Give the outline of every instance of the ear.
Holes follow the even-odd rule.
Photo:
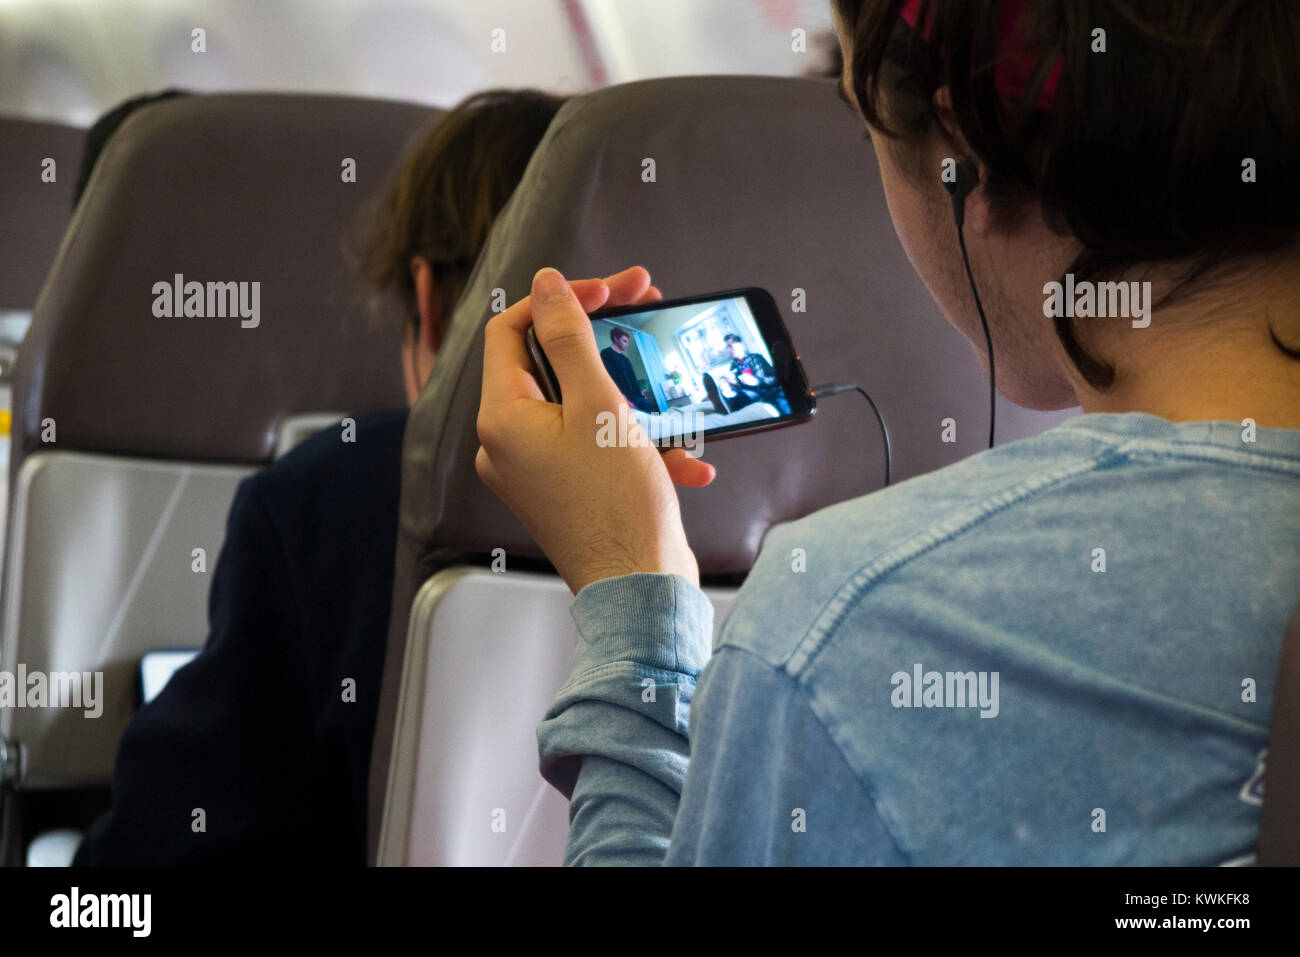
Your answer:
[[[432,265],[422,256],[412,256],[410,264],[417,308],[420,318],[419,350],[429,353],[430,357],[435,356],[441,346],[444,322],[441,297]]]
[[[976,162],[978,173],[978,183],[967,195],[965,202],[965,228],[978,237],[988,237],[994,230],[995,224],[992,210],[988,202],[988,196],[986,187],[988,171],[984,164]]]
[[[992,211],[988,203],[986,186],[988,175],[988,168],[972,156],[973,152],[958,127],[952,106],[950,89],[943,85],[934,93],[934,109],[940,128],[937,148],[941,154],[941,159],[951,157],[959,163],[966,161],[973,162],[977,170],[978,182],[966,195],[964,205],[964,228],[970,233],[983,237],[993,231],[994,225]]]

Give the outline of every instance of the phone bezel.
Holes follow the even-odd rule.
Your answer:
[[[707,303],[736,298],[744,298],[772,358],[773,369],[791,407],[791,413],[774,418],[710,428],[701,433],[701,438],[719,438],[744,433],[766,431],[808,421],[816,414],[816,400],[788,331],[771,294],[759,287],[745,287],[698,295],[599,310],[590,314],[591,321],[652,312],[700,303]],[[536,336],[534,327],[530,326],[526,334],[526,345],[534,366],[534,376],[548,401],[561,402],[561,395],[558,382]],[[681,436],[661,438],[656,444],[662,448],[681,444]]]

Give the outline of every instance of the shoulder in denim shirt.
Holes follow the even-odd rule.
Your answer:
[[[545,771],[559,750],[583,756],[570,847],[571,860],[697,863],[1222,863],[1250,858],[1258,825],[1257,779],[1267,734],[1279,642],[1300,587],[1300,432],[1259,429],[1251,443],[1230,423],[1175,423],[1134,414],[1081,416],[1056,429],[773,530],[731,611],[695,693],[692,669],[672,672],[677,724],[689,713],[690,742],[614,685],[561,694],[540,731]],[[629,621],[641,623],[636,645],[708,643],[708,609],[697,589],[666,576],[629,576],[585,589],[574,607],[584,645],[574,674],[618,660],[635,675],[640,667],[620,637]],[[649,790],[642,767],[675,755],[683,774],[660,776]],[[624,629],[609,627],[608,596],[618,591]],[[636,833],[639,855],[621,854]]]

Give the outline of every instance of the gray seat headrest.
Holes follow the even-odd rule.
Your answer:
[[[409,135],[438,112],[418,105],[345,97],[270,94],[194,95],[149,105],[130,117],[107,143],[35,306],[32,328],[20,352],[15,378],[14,468],[39,443],[42,419],[55,419],[57,447],[190,460],[262,461],[271,457],[279,419],[297,412],[344,409],[360,411],[404,405],[397,343],[401,317],[371,318],[344,257],[343,242],[361,205],[386,179]],[[160,284],[174,288],[177,275],[202,285],[202,308],[226,318],[159,318]],[[236,291],[248,315],[257,307],[257,324],[234,313]],[[344,161],[356,163],[356,182],[344,182]],[[183,301],[194,288],[182,286]]]
[[[0,207],[3,211],[6,235],[5,254],[0,260],[0,310],[30,311],[71,216],[71,200],[85,133],[80,127],[3,117],[0,121]],[[45,182],[46,160],[53,160],[54,182]]]
[[[510,302],[527,294],[535,269],[554,264],[572,278],[604,275],[633,264],[645,265],[667,298],[756,284],[770,290],[779,304],[812,382],[855,381],[873,394],[893,432],[895,482],[948,464],[979,449],[987,421],[987,383],[968,342],[947,324],[903,254],[891,225],[870,146],[862,142],[862,125],[837,98],[830,81],[745,77],[693,77],[649,81],[613,87],[570,101],[560,112],[487,244],[426,389],[412,412],[404,462],[402,534],[426,551],[538,553],[526,533],[477,478],[475,421],[481,380],[482,331],[494,287]],[[704,572],[726,573],[747,571],[768,527],[879,487],[884,468],[881,436],[866,404],[857,396],[825,401],[812,423],[769,433],[705,443],[705,457],[720,469],[711,488],[681,491],[684,520]],[[1048,417],[1022,413],[1000,421],[1001,441],[1042,430]],[[941,420],[958,418],[957,443],[943,442]]]

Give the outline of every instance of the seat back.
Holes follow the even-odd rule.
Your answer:
[[[538,772],[536,726],[570,670],[577,635],[570,613],[572,594],[557,577],[544,574],[490,571],[462,566],[442,571],[422,586],[411,613],[383,813],[378,859],[380,865],[495,865],[540,866],[561,865],[568,831],[568,803]],[[729,589],[707,589],[720,623],[735,593]]]
[[[1262,866],[1300,866],[1300,602],[1291,617],[1282,642],[1274,694],[1259,836],[1257,844],[1257,863]]]
[[[671,78],[619,85],[572,99],[560,110],[490,236],[406,432],[394,599],[372,761],[370,836],[374,853],[393,749],[392,731],[412,602],[426,579],[468,554],[541,555],[524,528],[478,479],[474,466],[482,358],[482,330],[495,302],[522,299],[537,268],[553,264],[571,277],[602,276],[636,263],[646,265],[667,297],[757,285],[773,292],[812,382],[848,382],[863,385],[881,409],[893,434],[895,481],[930,471],[977,451],[987,430],[987,382],[969,343],[945,321],[898,245],[869,146],[863,145],[861,122],[837,99],[832,81],[732,76]],[[751,566],[768,528],[879,487],[884,463],[876,422],[859,396],[826,401],[807,425],[705,444],[704,455],[720,472],[713,486],[680,493],[684,525],[705,578],[743,575]],[[1006,407],[999,409],[1000,441],[1035,434],[1065,417]],[[947,419],[954,420],[956,441],[945,441]]]
[[[0,311],[30,312],[72,212],[72,197],[85,131],[72,126],[0,116],[0,209],[4,210],[5,253],[0,259]],[[49,182],[45,172],[52,169],[55,178]]]
[[[146,650],[203,645],[208,591],[233,494],[241,478],[271,459],[285,421],[304,414],[394,408],[403,404],[398,345],[401,315],[370,316],[343,249],[363,201],[383,183],[410,136],[438,113],[425,107],[347,97],[243,94],[184,97],[146,106],[123,123],[101,154],[38,299],[15,374],[12,488],[6,551],[0,661],[10,671],[102,675],[101,715],[90,721],[76,708],[0,708],[0,729],[21,789],[102,785],[111,773],[116,744],[135,702],[137,662]],[[179,283],[182,315],[165,316]]]
[[[206,632],[207,585],[224,535],[225,516],[239,481],[252,471],[248,467],[124,459],[99,454],[51,452],[30,456],[19,473],[12,493],[10,550],[5,569],[4,641],[1,670],[45,675],[53,689],[56,675],[68,675],[69,693],[60,706],[0,708],[0,735],[20,745],[19,783],[23,788],[80,787],[108,780],[117,744],[136,703],[137,663],[146,651],[183,644],[202,645]],[[96,699],[89,708],[70,705],[89,697]]]

